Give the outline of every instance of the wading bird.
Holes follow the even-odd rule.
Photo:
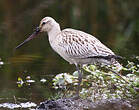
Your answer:
[[[116,55],[112,52],[112,51],[99,41],[98,39],[91,35],[81,31],[69,28],[62,30],[61,31],[60,26],[53,18],[49,17],[44,17],[40,22],[39,28],[38,26],[35,31],[35,32],[22,43],[16,47],[16,49],[18,48],[27,42],[36,37],[39,33],[43,32],[47,32],[48,34],[49,42],[54,51],[56,52],[63,58],[71,64],[75,64],[76,68],[78,72],[78,77],[79,83],[78,81],[77,95],[79,96],[80,85],[82,81],[82,75],[81,70],[80,70],[83,64],[97,64],[112,65],[116,66],[119,68],[123,67],[117,62],[119,61],[115,60],[120,57]]]

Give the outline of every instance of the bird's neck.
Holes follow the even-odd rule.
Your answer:
[[[50,44],[51,42],[52,44],[53,40],[54,42],[57,36],[61,31],[59,24],[55,24],[57,25],[53,27],[48,33]]]

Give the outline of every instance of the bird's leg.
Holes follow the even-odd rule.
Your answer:
[[[106,69],[108,69],[109,70],[118,76],[122,79],[127,83],[129,84],[130,83],[119,74],[117,72],[106,66],[105,65]]]
[[[82,73],[80,68],[78,64],[77,63],[76,68],[78,72],[78,82],[79,80],[77,90],[76,94],[78,98],[79,96],[80,87],[82,80]]]
[[[110,68],[106,67],[106,68],[118,76],[122,79],[127,83],[130,84],[130,82],[129,82],[125,79],[119,74]],[[135,87],[132,83],[131,86],[134,90],[135,91],[136,91]],[[130,91],[127,87],[126,89]]]

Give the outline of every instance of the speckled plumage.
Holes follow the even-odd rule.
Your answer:
[[[61,56],[67,61],[71,64],[98,64],[111,65],[120,66],[118,67],[122,66],[115,60],[116,56],[113,52],[98,40],[98,39],[91,35],[81,31],[73,29],[68,28],[61,31],[55,35],[55,37],[51,34],[50,36],[48,31],[48,34],[50,39],[54,37],[53,42],[54,43],[50,42],[50,43],[53,49]],[[110,58],[108,58],[106,57],[109,56],[114,56]]]
[[[98,39],[91,35],[81,31],[73,29],[68,28],[68,29],[61,30],[60,27],[60,26],[53,18],[49,17],[46,17],[42,19],[39,26],[32,35],[28,38],[22,43],[15,48],[18,48],[24,44],[32,39],[41,32],[47,32],[49,41],[50,44],[53,49],[54,50],[63,58],[71,64],[75,64],[76,68],[78,72],[78,79],[79,81],[77,89],[77,96],[79,96],[80,85],[82,81],[82,74],[80,70],[79,65],[88,64],[97,64],[112,65],[116,66],[120,69],[122,66],[116,60],[118,57],[108,48],[98,40]]]

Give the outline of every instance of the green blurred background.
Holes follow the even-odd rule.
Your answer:
[[[49,44],[48,39],[47,33],[43,33],[37,38],[31,41],[19,49],[15,51],[14,48],[28,37],[39,24],[41,19],[46,16],[51,16],[60,24],[62,29],[70,27],[76,29],[82,30],[95,36],[102,42],[110,48],[117,54],[126,57],[133,57],[139,54],[139,0],[0,0],[0,58],[5,64],[0,66],[0,97],[13,97],[14,95],[17,97],[24,97],[31,100],[38,102],[44,98],[48,97],[55,91],[51,87],[51,82],[49,77],[54,77],[57,73],[68,72],[72,73],[75,69],[74,65],[70,65],[55,53],[51,48]],[[35,83],[30,86],[26,86],[19,88],[16,83],[18,76],[23,78],[29,75],[37,81],[45,77],[48,81],[45,86],[41,83]]]

